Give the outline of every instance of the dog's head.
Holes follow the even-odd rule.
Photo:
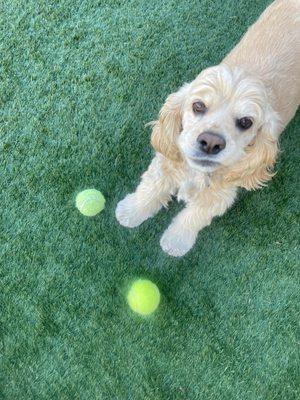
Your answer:
[[[152,144],[155,149],[169,159],[176,161],[184,160],[194,169],[209,173],[221,168],[226,171],[224,178],[228,180],[237,180],[242,181],[241,186],[248,188],[257,187],[270,178],[270,169],[274,164],[277,152],[277,139],[281,126],[277,115],[272,109],[269,103],[264,85],[257,79],[252,78],[238,69],[232,70],[227,65],[221,65],[204,70],[192,83],[184,85],[178,92],[170,95],[161,110],[159,119],[153,128],[152,139]]]

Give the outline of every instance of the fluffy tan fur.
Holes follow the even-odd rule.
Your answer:
[[[177,138],[182,128],[182,103],[184,90],[182,89],[178,93],[174,93],[169,96],[166,101],[160,112],[159,120],[154,123],[151,138],[151,143],[154,149],[159,153],[164,155],[168,159],[177,162],[182,160],[177,144]]]
[[[240,42],[227,56],[220,65],[203,71],[193,82],[186,84],[177,92],[170,95],[161,110],[158,121],[153,124],[151,142],[157,153],[135,193],[128,195],[117,205],[116,216],[121,224],[128,227],[135,227],[156,213],[162,206],[166,206],[172,195],[177,194],[178,199],[186,202],[186,207],[178,214],[162,237],[161,244],[164,251],[173,256],[181,256],[191,249],[200,230],[209,224],[214,216],[222,215],[234,202],[238,187],[253,189],[263,186],[274,175],[273,168],[278,151],[278,137],[285,127],[295,114],[300,103],[300,0],[275,0],[265,11],[254,25],[249,29]],[[212,168],[202,167],[194,162],[198,135],[207,130],[211,130],[222,133],[226,139],[226,148],[214,158],[216,167]],[[234,124],[235,119],[250,115],[254,125],[246,132],[239,132]],[[204,101],[209,110],[204,117],[195,116],[192,110],[193,101]]]
[[[245,156],[241,160],[224,172],[224,180],[230,184],[242,187],[248,190],[259,188],[266,185],[264,184],[274,176],[273,168],[278,151],[278,143],[276,139],[266,132],[259,132],[253,144],[248,146]]]

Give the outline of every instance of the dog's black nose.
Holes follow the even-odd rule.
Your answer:
[[[212,132],[204,132],[198,136],[197,141],[199,143],[200,149],[203,152],[210,155],[211,154],[217,154],[221,151],[226,147],[226,142],[224,138],[220,135]]]

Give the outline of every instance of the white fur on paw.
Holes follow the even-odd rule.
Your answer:
[[[145,211],[138,208],[135,193],[128,195],[122,200],[118,203],[115,213],[117,219],[120,224],[126,227],[133,228],[138,226],[148,218],[149,216]]]
[[[192,232],[185,229],[182,229],[176,225],[171,224],[169,228],[165,231],[160,241],[160,245],[165,252],[171,256],[180,257],[184,255],[192,248],[194,244],[196,239],[196,235]]]

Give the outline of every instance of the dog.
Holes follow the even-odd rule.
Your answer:
[[[159,119],[153,123],[151,142],[156,154],[135,192],[126,196],[116,207],[116,217],[121,225],[131,228],[136,227],[159,211],[161,207],[166,206],[174,194],[187,205],[174,219],[163,235],[160,242],[162,249],[171,256],[179,257],[184,255],[193,247],[199,231],[210,224],[213,217],[222,215],[234,203],[239,187],[249,190],[263,187],[274,175],[273,168],[278,152],[278,140],[279,136],[296,112],[300,103],[300,0],[275,0],[248,30],[237,45],[219,65],[205,69],[191,83],[185,84],[175,93],[169,95],[159,114]]]

